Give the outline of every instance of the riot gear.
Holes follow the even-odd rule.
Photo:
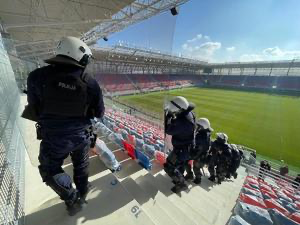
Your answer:
[[[210,127],[210,123],[208,119],[204,118],[200,118],[197,122],[197,126],[195,134],[194,147],[190,153],[190,159],[193,160],[193,172],[192,171],[191,165],[187,162],[186,167],[187,174],[185,177],[187,180],[192,179],[194,179],[193,173],[194,172],[195,178],[194,183],[199,184],[201,183],[201,178],[202,174],[201,169],[207,162],[207,156],[209,148],[210,148],[211,140],[210,140],[212,128]]]
[[[27,80],[28,92],[27,94],[29,106],[33,107],[37,117],[33,119],[38,122],[38,138],[41,139],[39,158],[39,172],[44,182],[50,187],[64,200],[70,215],[73,215],[81,209],[88,191],[88,175],[90,136],[86,129],[91,124],[90,119],[94,117],[101,118],[105,111],[103,100],[102,92],[96,80],[84,74],[84,70],[92,54],[87,45],[77,38],[69,37],[62,39],[57,50],[57,55],[53,58],[44,61],[50,65],[35,70],[30,73]],[[72,188],[71,178],[66,174],[62,168],[63,162],[70,154],[73,165],[73,180],[77,189]]]
[[[164,166],[166,172],[172,179],[175,185],[171,190],[177,193],[187,188],[184,179],[183,175],[185,168],[185,164],[189,158],[190,150],[192,149],[194,140],[195,118],[194,114],[191,112],[194,108],[193,104],[188,103],[186,99],[180,96],[173,99],[173,104],[171,100],[168,108],[167,108],[170,112],[168,110],[165,120],[165,130],[166,134],[171,135],[172,139],[173,151],[170,153]]]

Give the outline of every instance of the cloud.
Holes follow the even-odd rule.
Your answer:
[[[240,61],[246,62],[249,61],[262,61],[264,60],[262,55],[256,54],[244,54],[240,56]]]
[[[196,37],[192,39],[188,40],[187,39],[187,43],[190,43],[195,42],[201,39],[202,39],[202,34],[198,34],[197,36],[196,34]]]
[[[186,41],[182,46],[183,54],[189,57],[197,58],[203,60],[212,60],[215,52],[221,48],[221,43],[219,42],[207,41],[210,40],[209,36],[203,36],[202,34],[198,34],[197,36],[191,39]]]
[[[268,48],[263,50],[263,54],[267,55],[276,56],[282,56],[283,54],[283,52],[278,48],[280,47],[275,46],[277,47],[272,48]]]
[[[234,46],[226,48],[227,51],[230,52],[235,51],[235,47]]]
[[[279,60],[291,60],[295,58],[299,58],[300,56],[300,51],[296,50],[291,51],[289,50],[285,50],[281,49],[277,46],[269,48],[267,48],[262,50],[261,52],[253,54],[244,54],[240,56],[240,60],[243,61],[261,61],[266,60],[264,61]]]
[[[287,59],[295,58],[300,57],[300,51],[296,50],[291,51],[287,50],[281,50],[277,45],[276,47],[264,49],[263,52],[264,55],[266,56],[278,58]]]

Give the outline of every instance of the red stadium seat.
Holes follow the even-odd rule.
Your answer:
[[[136,156],[134,147],[125,141],[122,141],[124,148],[127,152],[127,153],[132,159],[136,159]]]
[[[264,202],[267,208],[270,209],[276,209],[287,216],[288,214],[289,216],[289,211],[286,209],[281,205],[273,199],[267,199],[265,200],[264,201]]]
[[[289,218],[296,222],[300,224],[300,212],[296,212],[292,214],[291,214]]]
[[[263,199],[256,197],[252,195],[246,194],[241,193],[239,197],[240,201],[241,201],[248,204],[259,207],[265,209],[267,208],[263,200]]]
[[[297,201],[297,199],[296,195],[292,193],[285,189],[283,189],[282,192],[288,196],[290,198],[295,201],[296,199]]]
[[[155,151],[155,158],[162,166],[166,161],[166,154],[162,152],[158,151]]]
[[[278,197],[275,192],[266,190],[264,189],[260,189],[260,190],[262,193],[267,195],[271,197],[272,198],[278,199]]]
[[[256,191],[260,190],[257,188],[252,187],[249,183],[245,183],[243,187]]]
[[[247,177],[245,181],[251,184],[259,185],[259,182],[255,179],[251,177]]]
[[[273,198],[278,198],[276,194],[270,186],[264,184],[260,184],[260,186],[259,186],[262,193],[267,193]]]

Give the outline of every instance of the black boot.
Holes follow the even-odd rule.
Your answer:
[[[86,196],[80,197],[80,196],[79,192],[76,192],[71,199],[65,201],[66,207],[67,205],[67,209],[69,216],[73,216],[79,212],[84,208],[86,207],[87,203],[85,199]]]
[[[208,178],[208,179],[213,182],[215,182],[215,176],[213,175]]]
[[[192,172],[190,173],[186,173],[188,174],[184,177],[186,181],[187,180],[188,181],[189,180],[193,180],[194,178],[194,176]]]
[[[177,194],[181,192],[182,191],[184,191],[188,189],[188,186],[184,183],[177,183],[172,189],[171,187],[171,191]]]
[[[217,183],[220,184],[225,180],[225,176],[219,176],[218,174],[217,179]]]
[[[201,177],[196,177],[193,182],[196,184],[201,184]]]
[[[238,174],[235,172],[233,175],[234,179],[237,179]]]

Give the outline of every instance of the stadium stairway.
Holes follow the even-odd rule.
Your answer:
[[[126,74],[125,75],[126,77],[131,83],[135,88],[137,90],[141,91],[141,90],[137,84],[130,78],[131,77]]]
[[[232,181],[226,181],[219,185],[211,182],[207,179],[208,171],[204,171],[206,175],[203,179],[200,186],[189,183],[189,190],[178,195],[175,194],[169,190],[173,185],[170,178],[166,175],[159,164],[153,161],[153,167],[151,171],[145,170],[135,161],[130,158],[120,147],[104,138],[101,138],[106,142],[108,147],[113,151],[117,159],[122,164],[122,170],[116,173],[111,173],[97,156],[91,156],[90,161],[90,175],[89,180],[92,186],[87,198],[88,202],[87,207],[73,217],[68,216],[63,202],[55,194],[52,190],[43,183],[39,177],[38,168],[34,166],[27,159],[26,168],[26,199],[25,218],[26,224],[34,225],[38,225],[42,224],[49,225],[84,224],[88,225],[125,224],[141,224],[146,225],[150,224],[165,225],[225,225],[230,217],[246,175],[246,172],[242,166],[239,170],[239,175],[237,179]],[[64,166],[65,171],[72,176],[72,165],[69,159],[67,159]]]

